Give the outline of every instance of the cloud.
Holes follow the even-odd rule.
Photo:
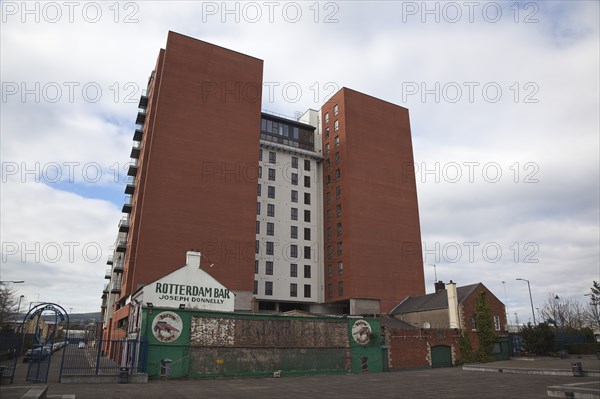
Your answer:
[[[59,22],[49,22],[51,9],[39,2],[39,21],[7,7],[22,7],[20,2],[4,2],[0,62],[2,82],[1,126],[2,184],[1,226],[4,257],[7,243],[26,243],[28,250],[37,243],[94,242],[107,252],[115,238],[139,95],[143,92],[160,47],[164,48],[169,29],[265,60],[263,108],[289,115],[310,108],[317,108],[338,88],[346,86],[410,109],[422,234],[427,249],[425,269],[428,291],[433,289],[433,268],[426,265],[437,263],[438,278],[457,281],[459,285],[482,281],[501,299],[507,299],[511,313],[517,312],[521,321],[530,313],[528,292],[518,277],[531,279],[534,302],[541,303],[549,292],[582,300],[594,280],[600,279],[599,228],[599,76],[600,64],[598,2],[478,3],[472,11],[466,2],[373,2],[278,3],[272,11],[266,3],[256,2],[258,9],[241,2],[134,2],[101,4],[101,17],[95,22],[94,6],[81,3],[74,11],[72,23],[64,5]],[[28,280],[17,288],[29,297],[72,303],[75,311],[98,311],[106,259],[91,263],[80,252],[75,260],[51,262],[11,255],[2,264],[2,279]],[[500,246],[503,256],[494,262],[493,250]],[[450,262],[457,247],[464,251],[458,260]],[[295,3],[301,8],[300,18],[295,21]],[[500,18],[494,22],[496,7],[500,7]],[[56,180],[56,164],[62,176]],[[469,260],[470,248],[477,259]]]

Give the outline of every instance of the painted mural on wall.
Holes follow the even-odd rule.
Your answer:
[[[352,337],[357,344],[362,345],[367,345],[370,340],[370,336],[372,332],[372,329],[370,325],[366,320],[361,319],[354,322],[351,332],[352,332]]]
[[[152,323],[152,334],[157,340],[164,343],[173,342],[177,340],[183,331],[183,322],[179,315],[170,311],[165,311],[156,315]]]

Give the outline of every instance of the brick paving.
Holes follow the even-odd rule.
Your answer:
[[[48,396],[54,398],[84,398],[121,399],[178,398],[274,398],[418,398],[547,398],[547,386],[586,383],[595,383],[598,379],[594,377],[512,374],[489,372],[475,372],[465,371],[460,368],[446,368],[442,369],[427,369],[381,373],[371,373],[344,375],[329,375],[298,377],[267,378],[151,381],[146,384],[68,384],[48,383]],[[532,361],[516,360],[491,363],[503,367],[536,367],[552,369],[560,368],[569,370],[572,361],[580,361],[585,369],[591,369],[597,362],[593,359],[537,359]],[[0,388],[0,398],[5,399],[7,391]]]

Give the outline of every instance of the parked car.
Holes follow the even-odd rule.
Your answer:
[[[46,352],[43,347],[35,347],[37,348],[32,348],[28,349],[23,357],[23,361],[24,363],[29,361],[38,362],[42,360],[47,356]]]
[[[85,348],[85,344],[82,340],[80,343],[79,341],[78,348],[79,349],[83,349]]]

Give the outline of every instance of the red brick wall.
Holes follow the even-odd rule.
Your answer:
[[[231,290],[252,291],[255,231],[256,174],[258,158],[263,61],[181,35],[169,32],[166,48],[160,55],[144,133],[143,150],[138,174],[141,178],[136,189],[132,215],[134,219],[128,248],[127,277],[121,295],[125,296],[184,265],[186,250],[197,249],[209,256],[215,266],[206,271]]]
[[[506,335],[505,328],[507,324],[505,308],[503,303],[490,291],[484,286],[484,285],[480,284],[478,286],[459,306],[461,310],[462,325],[465,326],[465,331],[470,339],[473,349],[477,349],[479,345],[478,337],[476,331],[473,331],[471,317],[474,315],[476,299],[480,292],[484,292],[489,302],[492,316],[499,316],[500,320],[500,331],[496,331],[497,336]]]
[[[431,329],[425,330],[421,329],[411,330],[394,330],[386,328],[385,333],[386,341],[389,345],[388,354],[388,368],[393,369],[416,367],[431,367],[430,350],[428,348],[439,345],[444,345],[452,348],[453,356],[453,363],[460,358],[460,339],[458,330],[450,329],[445,329],[435,330]]]
[[[326,279],[326,284],[332,283],[336,295],[329,301],[352,298],[380,299],[381,312],[386,313],[408,295],[416,296],[425,294],[420,228],[415,177],[404,173],[407,165],[413,165],[412,144],[408,110],[404,108],[343,87],[322,109],[323,114],[329,112],[329,124],[323,119],[323,130],[328,127],[331,133],[328,140],[323,133],[323,149],[328,142],[331,147],[330,155],[323,154],[330,162],[329,174],[331,182],[328,186],[324,181],[324,193],[331,192],[331,202],[324,205],[325,210],[330,209],[332,217],[324,227],[332,227],[333,239],[325,244],[326,264],[331,263],[334,271],[332,278]],[[337,260],[344,261],[344,274],[338,277],[336,270]],[[344,297],[337,296],[337,284],[340,280],[344,282]],[[336,256],[336,247],[338,240],[343,242],[343,253],[341,258]],[[335,245],[333,258],[327,258],[327,245]],[[341,220],[343,232],[341,237],[336,236],[336,224]],[[336,217],[335,207],[339,203],[342,207],[342,217]],[[336,201],[335,186],[341,186],[341,199]],[[341,159],[339,166],[335,162],[335,154],[339,150]],[[341,179],[336,183],[335,171],[340,168]],[[337,103],[339,107],[339,113],[336,117],[332,110]],[[340,146],[335,148],[335,135],[340,137]],[[339,122],[339,131],[333,130],[336,118]]]

